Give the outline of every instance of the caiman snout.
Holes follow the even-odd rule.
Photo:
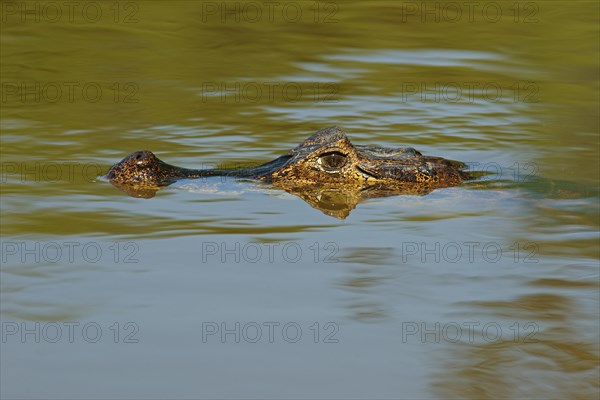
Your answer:
[[[381,160],[369,160],[367,161],[361,161],[356,164],[356,168],[360,174],[367,178],[371,177],[380,180],[384,180],[388,179],[397,181],[410,182],[418,182],[416,174],[419,172],[421,162],[417,161],[403,161],[395,160],[391,161]]]
[[[396,160],[373,160],[361,161],[356,164],[356,168],[362,176],[368,179],[371,177],[380,180],[389,180],[405,182],[425,183],[444,182],[460,182],[464,177],[458,168],[455,168],[450,160],[436,157],[423,157],[418,159]]]
[[[160,160],[152,152],[147,150],[142,151],[137,151],[132,153],[128,156],[123,159],[119,164],[124,163],[131,165],[139,165],[139,166],[152,164]]]
[[[116,164],[111,167],[106,176],[111,182],[118,184],[126,183],[127,184],[159,185],[163,184],[169,176],[172,175],[174,169],[177,168],[165,163],[156,157],[151,151],[145,150],[133,152]]]

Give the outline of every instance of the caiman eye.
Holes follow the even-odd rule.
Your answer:
[[[321,169],[327,172],[337,172],[346,164],[347,158],[344,154],[337,152],[330,152],[322,155],[318,158],[317,163]]]

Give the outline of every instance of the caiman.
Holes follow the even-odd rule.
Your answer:
[[[177,167],[164,162],[149,151],[138,151],[131,154],[110,168],[106,176],[111,183],[135,197],[152,197],[158,188],[169,185],[181,179],[193,179],[217,176],[254,179],[266,182],[300,196],[310,204],[328,214],[343,219],[359,201],[366,198],[405,194],[423,195],[437,188],[455,186],[472,177],[465,170],[466,164],[438,157],[425,156],[411,147],[388,148],[371,145],[353,145],[341,129],[334,126],[317,132],[289,152],[267,163],[252,168],[220,169],[190,169]],[[338,207],[340,198],[347,207]],[[321,204],[325,193],[325,204]]]

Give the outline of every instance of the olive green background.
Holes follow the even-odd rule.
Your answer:
[[[597,1],[481,1],[470,11],[462,2],[295,2],[289,3],[172,1],[82,2],[70,9],[61,2],[2,2],[1,32],[2,277],[0,297],[3,323],[99,322],[107,339],[93,345],[82,340],[38,343],[11,335],[2,345],[1,389],[3,398],[239,398],[594,398],[599,392],[598,248],[599,114],[599,9]],[[330,218],[299,199],[261,184],[220,180],[184,183],[158,193],[154,199],[132,199],[97,177],[130,152],[148,148],[170,163],[187,167],[262,162],[284,153],[318,129],[339,124],[354,143],[415,147],[422,152],[467,162],[472,169],[496,173],[461,187],[439,190],[425,197],[403,196],[372,200],[360,205],[343,221]],[[297,322],[304,330],[299,343],[262,339],[257,343],[201,339],[202,322]],[[13,245],[34,247],[67,242],[98,244],[104,253],[98,262],[63,256],[57,261],[12,252]],[[246,245],[293,244],[303,251],[297,262],[289,262],[278,249],[274,260],[203,254],[207,243],[239,251]],[[139,326],[139,344],[114,343],[109,325],[131,321]],[[332,322],[339,326],[338,343],[314,343],[309,325]],[[455,344],[452,326],[477,323],[474,342],[465,332]],[[405,335],[408,328],[421,325],[448,335]],[[487,340],[481,334],[485,324],[503,329],[499,339]],[[487,243],[504,249],[496,262],[480,250]],[[134,263],[124,262],[128,242],[137,249]],[[470,260],[465,243],[470,242],[481,244]],[[455,262],[450,252],[456,244],[463,252]],[[324,262],[331,248],[338,263]],[[109,247],[116,244],[122,250],[117,257]]]

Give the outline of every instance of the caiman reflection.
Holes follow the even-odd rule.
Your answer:
[[[424,195],[437,188],[455,186],[470,178],[463,163],[438,157],[425,156],[411,147],[389,148],[378,146],[353,145],[339,127],[331,127],[317,132],[294,149],[270,162],[252,168],[238,169],[187,169],[170,165],[160,160],[151,151],[139,151],[133,153],[112,167],[106,176],[112,184],[134,197],[151,198],[160,187],[167,186],[181,179],[192,179],[216,176],[225,176],[252,179],[266,182],[299,196],[311,205],[329,215],[344,219],[360,201],[368,198],[407,194]]]

